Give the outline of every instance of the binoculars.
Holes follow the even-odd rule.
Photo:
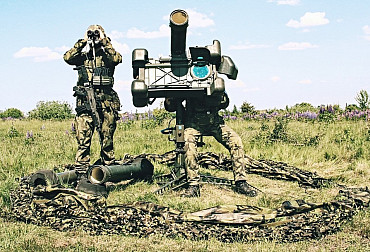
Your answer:
[[[100,37],[100,33],[99,30],[93,30],[95,31],[91,30],[88,30],[87,32],[87,36],[90,37]]]

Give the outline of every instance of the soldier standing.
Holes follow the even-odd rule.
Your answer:
[[[184,125],[185,129],[184,133],[185,145],[185,166],[189,185],[183,196],[188,197],[200,197],[199,179],[200,181],[199,166],[197,162],[197,142],[202,135],[207,136],[212,136],[220,143],[229,150],[232,159],[235,184],[235,191],[242,194],[252,197],[256,197],[257,193],[246,181],[247,177],[245,168],[246,163],[242,141],[236,132],[226,125],[223,119],[217,112],[221,109],[225,109],[229,104],[228,95],[224,93],[221,102],[214,102],[211,97],[206,97],[202,99],[193,98],[187,99],[184,109]],[[178,101],[173,98],[169,98],[165,99],[165,109],[173,113],[176,109],[175,105]]]
[[[90,149],[92,136],[95,129],[98,131],[101,146],[100,159],[101,163],[107,165],[114,163],[113,137],[116,127],[116,122],[120,108],[120,103],[118,95],[113,89],[114,80],[113,77],[115,66],[122,62],[122,56],[113,48],[109,37],[106,36],[103,28],[99,25],[90,25],[85,33],[84,39],[79,39],[71,49],[64,54],[64,60],[71,65],[75,65],[78,72],[78,80],[77,84],[74,88],[76,99],[76,115],[75,119],[76,131],[76,136],[78,144],[78,149],[76,155],[76,164],[81,165],[88,165],[90,162]]]

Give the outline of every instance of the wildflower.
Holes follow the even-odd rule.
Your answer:
[[[328,107],[327,105],[327,110],[329,113],[334,114],[335,111],[334,110],[332,106],[333,105],[329,105]]]
[[[135,118],[134,114],[132,113],[128,113],[128,119],[131,121],[133,121]]]
[[[71,125],[71,132],[74,133],[76,132],[75,124],[72,122]]]
[[[154,116],[153,112],[149,109],[149,111],[147,113],[148,119],[155,119]]]
[[[122,123],[125,123],[126,122],[128,118],[124,115],[122,115],[121,120]]]
[[[244,114],[242,118],[244,119],[242,120],[248,120],[252,119],[252,116],[250,114],[246,113],[247,114]]]
[[[26,135],[26,139],[30,139],[31,138],[32,140],[33,136],[33,132],[31,131],[27,131]]]
[[[326,106],[322,105],[320,107],[319,113],[321,114],[325,113],[325,107]]]

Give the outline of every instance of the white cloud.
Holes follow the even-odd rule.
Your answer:
[[[28,57],[33,58],[34,63],[35,62],[41,62],[57,60],[62,58],[62,54],[61,54],[55,51],[60,51],[61,48],[57,48],[57,50],[51,50],[50,48],[46,47],[25,47],[17,51],[13,56],[16,58],[24,58]]]
[[[368,25],[366,25],[362,27],[362,29],[365,35],[364,37],[366,40],[370,40],[370,26]]]
[[[250,49],[263,48],[267,48],[272,46],[261,44],[252,44],[248,42],[244,42],[246,43],[240,43],[236,45],[232,45],[228,48],[231,50],[245,50]]]
[[[312,45],[311,43],[305,42],[289,42],[279,46],[278,49],[279,50],[302,50],[314,48],[318,48],[318,45]]]
[[[300,84],[310,84],[313,82],[309,79],[305,79],[298,82]]]
[[[69,47],[65,46],[60,46],[62,47],[57,47],[53,49],[51,49],[48,47],[25,47],[14,53],[13,57],[18,59],[21,58],[32,58],[34,62],[44,62],[62,59],[64,53],[70,49]],[[126,54],[130,53],[130,50],[127,44],[123,44],[118,42],[114,40],[113,39],[112,44],[115,49],[122,54]]]
[[[116,39],[122,38],[124,37],[124,33],[119,31],[113,30],[113,31],[107,34],[107,36],[113,40]]]
[[[125,55],[123,54],[128,54],[130,53],[130,49],[128,45],[124,43],[124,44],[121,43],[115,40],[113,40],[111,41],[112,45],[116,51],[118,51],[120,54]]]
[[[329,23],[329,21],[326,17],[325,19],[325,12],[306,12],[300,19],[299,21],[291,19],[286,25],[289,27],[297,28],[308,27],[324,25]]]
[[[127,32],[121,32],[115,30],[108,34],[108,35],[112,40],[126,37],[127,38],[132,38],[136,39],[139,38],[148,39],[152,39],[164,37],[170,37],[170,28],[168,22],[167,24],[163,24],[155,31],[145,31],[135,27],[130,28]],[[215,25],[214,20],[207,15],[196,11],[192,9],[187,9],[186,11],[189,16],[189,29],[199,28],[203,28],[208,27]],[[162,19],[169,21],[169,16],[165,15]],[[188,34],[195,34],[190,30],[188,29]]]
[[[164,24],[160,26],[158,31],[147,32],[140,30],[137,28],[132,28],[127,31],[126,36],[128,38],[138,38],[151,39],[155,38],[166,37],[170,36],[170,29],[168,25],[164,25]]]
[[[269,79],[273,82],[278,82],[281,78],[278,76],[274,76]]]
[[[56,46],[55,51],[62,52],[64,53],[70,49],[70,48],[64,45],[65,46],[57,47]]]
[[[300,2],[300,0],[268,0],[268,2],[275,2],[279,5],[292,5],[290,6],[298,5]]]
[[[189,20],[189,27],[194,28],[203,28],[215,25],[215,23],[213,19],[209,18],[206,14],[200,13],[192,9],[186,9],[187,14],[188,12]]]

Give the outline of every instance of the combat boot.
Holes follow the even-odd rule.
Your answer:
[[[194,197],[200,197],[200,189],[199,185],[189,185],[188,188],[186,188],[185,192],[180,196],[185,197],[189,197],[187,198]]]
[[[241,180],[243,181],[237,181],[235,182],[235,186],[234,191],[238,193],[243,194],[249,197],[253,197],[257,196],[257,191],[246,182],[247,181]]]

